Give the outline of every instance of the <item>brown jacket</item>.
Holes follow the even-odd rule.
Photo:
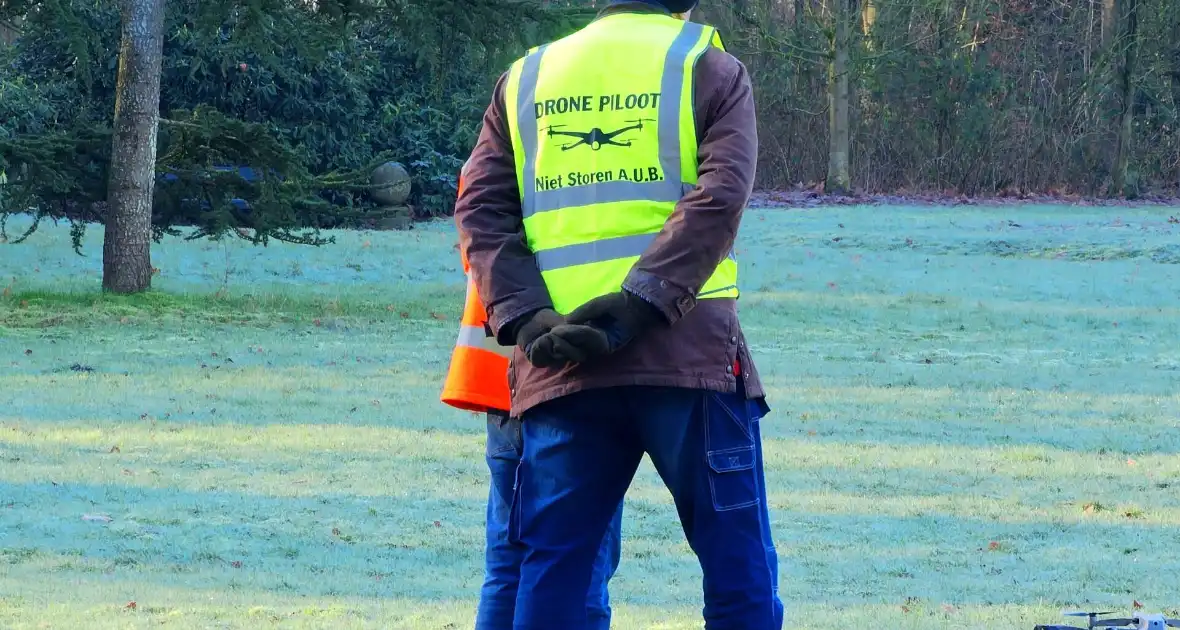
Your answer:
[[[733,247],[744,207],[752,191],[758,150],[753,92],[745,67],[731,55],[713,47],[700,58],[694,70],[694,99],[699,147],[699,184],[682,198],[656,239],[634,266],[622,286],[657,306],[668,322],[649,331],[610,356],[560,369],[541,369],[530,364],[518,347],[509,372],[513,417],[541,403],[582,390],[632,385],[682,387],[735,393],[740,375],[749,398],[763,399],[763,389],[737,318],[736,299],[695,299],[695,294]],[[458,199],[455,212],[462,248],[466,251],[477,290],[488,311],[490,330],[507,346],[509,323],[542,308],[553,307],[544,282],[524,239],[521,204],[511,140],[505,114],[505,74],[497,84],[476,145],[464,171],[465,189]],[[599,16],[620,11],[660,11],[648,4],[638,2],[611,6]]]

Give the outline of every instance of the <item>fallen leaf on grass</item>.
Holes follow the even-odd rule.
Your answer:
[[[242,566],[242,562],[240,561],[232,561],[230,565],[234,568],[241,568]]]
[[[1132,605],[1133,609],[1138,610],[1143,608],[1145,606],[1136,600],[1134,600]]]
[[[431,317],[437,320],[441,320],[444,321],[449,318],[446,317],[448,316],[435,312],[431,312]]]
[[[137,608],[137,603],[134,601],[129,601],[124,607],[124,609],[129,610],[136,610]]]
[[[85,514],[82,516],[82,520],[88,522],[95,522],[108,523],[113,521],[112,517],[104,514]]]
[[[116,445],[117,446],[112,446],[108,453],[119,453],[121,452],[120,448]],[[141,415],[141,419],[143,418]]]
[[[996,541],[990,541],[988,547],[989,551],[996,551],[1000,550],[1002,546],[1000,542]]]
[[[1133,459],[1129,458],[1127,461],[1127,465],[1132,466],[1138,465],[1137,464],[1137,462]]]
[[[134,476],[136,474],[131,470],[126,468],[122,471],[124,475],[130,476]]]
[[[442,525],[441,521],[435,520],[433,523],[434,527],[441,527]]]

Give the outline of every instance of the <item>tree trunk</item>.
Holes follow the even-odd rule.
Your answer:
[[[1113,37],[1116,20],[1116,0],[1102,0],[1101,31],[1101,45],[1105,48],[1110,44]]]
[[[1128,181],[1128,173],[1133,137],[1134,89],[1135,85],[1134,78],[1139,45],[1138,28],[1138,0],[1125,0],[1123,14],[1123,32],[1125,40],[1125,55],[1120,75],[1122,103],[1115,162],[1112,174],[1112,192],[1117,195],[1135,196],[1138,186],[1138,181]]]
[[[849,103],[850,99],[849,80],[849,0],[834,0],[832,16],[834,23],[834,33],[831,44],[831,59],[829,65],[828,93],[829,101],[829,163],[825,188],[826,192],[833,194],[845,194],[850,191],[851,185],[849,170],[850,136]]]
[[[117,293],[133,293],[150,289],[152,274],[150,252],[152,207],[158,126],[165,0],[119,0],[122,19],[122,36],[117,81],[108,200],[103,253],[103,289]]]
[[[1176,118],[1180,120],[1180,7],[1172,5],[1173,14],[1171,18],[1173,26],[1170,39],[1173,43],[1171,53],[1171,88],[1173,109],[1176,113]],[[1176,150],[1175,161],[1176,169],[1174,181],[1180,186],[1180,141],[1175,144]]]
[[[876,0],[862,0],[862,28],[864,36],[867,38],[871,37],[871,33],[877,18],[877,13]]]

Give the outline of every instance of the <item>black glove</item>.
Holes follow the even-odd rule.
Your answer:
[[[586,324],[604,331],[609,339],[611,352],[615,351],[647,330],[665,320],[664,316],[656,307],[640,297],[625,290],[594,298],[572,312],[566,319],[571,324]]]
[[[609,340],[605,332],[592,326],[563,324],[555,327],[550,331],[533,341],[526,351],[526,356],[530,363],[540,368],[560,367],[570,363],[582,363],[592,358],[606,354],[611,350]]]
[[[530,345],[537,339],[557,326],[565,323],[565,319],[553,309],[543,308],[523,317],[511,324],[513,328],[508,337],[527,354]]]

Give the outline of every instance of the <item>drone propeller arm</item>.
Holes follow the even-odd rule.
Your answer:
[[[558,136],[556,135],[578,138],[583,138],[588,135],[583,133],[555,130],[550,129],[547,133],[551,136]]]
[[[1118,627],[1133,626],[1137,623],[1137,619],[1121,618],[1112,618],[1110,619],[1097,620],[1092,623],[1092,627]]]
[[[604,133],[603,136],[605,140],[609,141],[618,136],[629,131],[640,129],[642,129],[642,124],[638,124],[619,129],[610,133]]]

